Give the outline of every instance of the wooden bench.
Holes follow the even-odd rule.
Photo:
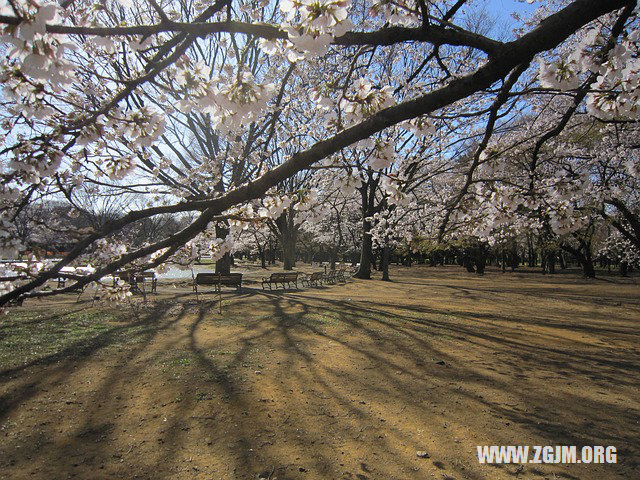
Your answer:
[[[275,285],[275,288],[278,288],[278,284],[281,284],[283,289],[286,288],[285,283],[290,289],[292,282],[298,289],[298,280],[299,272],[288,272],[286,273],[272,273],[269,278],[263,277],[262,282],[262,287],[264,291],[266,285],[268,285],[270,290],[272,289],[272,285]]]
[[[82,279],[84,275],[80,275],[73,273],[59,273],[57,279],[57,289],[62,289],[66,287],[67,281],[74,283],[78,280]],[[86,285],[84,286],[75,286],[70,292],[78,293],[82,293]]]
[[[140,290],[140,284],[144,290],[146,284],[150,284],[151,288],[151,293],[157,293],[157,277],[155,272],[150,271],[146,271],[132,275],[129,281],[132,289]]]
[[[194,292],[198,293],[198,286],[201,285],[214,286],[216,292],[220,292],[222,286],[236,287],[239,293],[241,291],[242,279],[242,273],[219,274],[220,273],[199,273],[195,275],[193,288]]]
[[[325,283],[329,283],[333,284],[336,283],[336,270],[329,270],[329,272],[325,273],[323,279]]]
[[[121,281],[130,284],[130,291],[135,294],[146,294],[146,285],[150,285],[151,288],[150,293],[157,293],[157,277],[154,271],[136,272],[128,270],[120,271],[113,274],[113,282],[114,286]]]
[[[317,286],[322,285],[323,277],[324,275],[322,271],[317,271],[319,272],[314,272],[307,276],[302,278],[303,287],[304,286]]]

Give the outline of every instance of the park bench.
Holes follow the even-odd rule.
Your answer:
[[[324,279],[325,283],[329,283],[334,284],[338,282],[346,283],[346,278],[345,276],[347,268],[345,267],[335,270],[331,270],[324,275]]]
[[[150,285],[151,290],[149,291],[152,293],[157,293],[157,277],[154,271],[147,271],[131,275],[129,282],[131,285],[132,290],[145,290],[145,285]]]
[[[212,273],[199,273],[195,275],[193,287],[194,292],[198,293],[198,286],[214,286],[216,292],[220,292],[222,286],[236,287],[239,293],[241,291],[242,279],[242,273],[232,273],[228,274]]]
[[[322,271],[317,271],[319,272],[314,272],[307,276],[302,278],[303,287],[304,286],[317,286],[322,284],[323,279],[323,275],[324,275]]]
[[[150,293],[157,293],[157,277],[154,271],[136,272],[126,270],[117,272],[111,278],[113,282],[114,286],[121,281],[129,284],[131,293],[144,295],[147,291],[146,286],[150,285]],[[103,283],[111,277],[105,277],[102,279]]]
[[[80,275],[68,273],[60,273],[57,279],[57,289],[61,289],[66,287],[67,280],[68,282],[73,283],[81,279],[84,275]],[[76,293],[84,291],[85,286],[75,286],[71,291]]]
[[[285,273],[272,273],[269,278],[263,277],[262,280],[262,287],[264,291],[266,285],[268,284],[270,291],[274,285],[277,289],[279,284],[281,284],[283,289],[286,288],[285,283],[290,289],[292,282],[298,289],[298,272]]]
[[[335,277],[336,270],[329,270],[328,272],[324,274],[323,279],[324,282],[328,284],[331,283],[331,284],[335,283],[336,278]]]
[[[82,270],[78,271],[78,269],[71,267],[62,267],[58,273],[57,282],[57,289],[62,289],[66,287],[67,282],[73,283],[80,279],[87,274]],[[78,293],[82,293],[85,287],[85,286],[80,287],[78,286],[71,291]]]

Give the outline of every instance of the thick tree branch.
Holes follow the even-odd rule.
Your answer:
[[[381,111],[366,120],[343,131],[328,139],[317,143],[308,149],[294,155],[287,161],[253,181],[230,191],[221,197],[201,202],[184,203],[169,207],[160,207],[132,213],[89,236],[77,244],[69,254],[52,268],[31,281],[0,297],[0,306],[42,285],[48,280],[56,277],[60,269],[79,257],[93,242],[110,234],[135,220],[160,213],[204,209],[201,215],[188,227],[174,236],[124,256],[95,273],[102,275],[112,272],[124,265],[161,249],[174,246],[178,242],[186,242],[205,229],[211,220],[220,213],[236,205],[263,196],[267,190],[316,162],[380,131],[404,121],[429,113],[463,99],[477,92],[488,88],[538,53],[555,47],[583,26],[604,14],[611,12],[635,2],[619,0],[578,0],[546,19],[535,29],[519,39],[504,45],[500,52],[474,73],[452,81],[445,87]]]
[[[238,33],[266,39],[288,39],[287,33],[276,26],[264,24],[254,24],[236,21],[216,22],[180,22],[164,21],[158,24],[129,26],[101,27],[63,25],[47,25],[47,33],[57,34],[96,36],[137,35],[149,36],[169,32],[183,33],[197,37],[202,37],[217,33]],[[426,28],[388,27],[374,32],[349,32],[333,40],[333,44],[344,46],[373,45],[390,45],[407,42],[427,42],[440,45],[445,44],[475,48],[490,54],[495,54],[502,45],[502,43],[472,32],[438,26],[430,26]],[[0,24],[17,25],[22,21],[17,17],[0,15]]]

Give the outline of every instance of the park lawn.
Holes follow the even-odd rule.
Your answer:
[[[637,279],[607,278],[587,281],[574,274],[502,273],[490,270],[483,278],[468,274],[460,267],[391,268],[393,283],[355,280],[342,285],[285,292],[261,292],[254,283],[241,294],[224,292],[222,316],[218,313],[217,294],[203,294],[197,299],[187,285],[161,285],[146,305],[115,308],[93,304],[89,295],[30,301],[0,320],[0,478],[5,479],[350,479],[579,479],[640,478],[640,290]],[[618,447],[617,465],[478,465],[477,445],[612,445]]]

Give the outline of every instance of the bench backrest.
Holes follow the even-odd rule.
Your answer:
[[[195,282],[200,285],[234,284],[240,284],[242,279],[242,273],[219,274],[213,273],[198,273],[195,278]]]
[[[272,273],[270,277],[270,282],[287,282],[296,281],[298,276],[298,272],[295,272],[291,273]]]
[[[155,272],[147,271],[139,273],[138,274],[137,272],[136,277],[141,278],[156,278],[156,276]]]

